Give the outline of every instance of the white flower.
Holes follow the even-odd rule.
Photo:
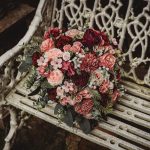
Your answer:
[[[65,97],[64,92],[65,92],[63,88],[59,86],[58,86],[56,90],[57,96],[61,98]]]
[[[70,60],[70,53],[68,52],[64,52],[63,55],[63,60],[66,61]]]
[[[62,59],[56,58],[57,59],[53,59],[51,62],[52,67],[53,65],[53,69],[55,69],[55,70],[62,67]]]
[[[45,58],[41,56],[37,61],[38,66],[46,66],[48,61],[47,59],[43,59]]]
[[[109,87],[110,89],[114,89],[114,85],[113,82],[110,82]]]
[[[114,45],[118,45],[117,40],[114,38],[112,38],[112,42]]]

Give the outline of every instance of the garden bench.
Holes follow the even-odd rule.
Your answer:
[[[10,149],[11,145],[11,140],[18,128],[20,128],[26,118],[24,116],[22,112],[20,117],[18,117],[18,110],[16,114],[15,108],[28,113],[64,129],[88,140],[113,150],[121,150],[128,149],[126,150],[150,149],[150,70],[150,14],[150,1],[146,0],[145,1],[139,0],[130,0],[126,1],[122,0],[93,0],[95,1],[85,0],[40,0],[35,16],[30,26],[28,31],[21,41],[13,48],[0,57],[0,111],[2,115],[4,107],[8,109],[10,113],[10,130],[5,140],[6,144],[5,145],[4,150]],[[37,29],[37,34],[46,26],[54,26],[63,27],[67,25],[67,23],[71,26],[79,26],[83,25],[84,19],[87,15],[91,15],[90,19],[89,26],[99,28],[105,31],[110,35],[119,39],[119,47],[123,50],[123,54],[126,59],[124,69],[124,77],[122,81],[127,91],[125,95],[121,97],[113,112],[108,116],[108,120],[104,122],[100,122],[97,128],[96,128],[89,134],[84,134],[81,130],[76,127],[72,128],[63,123],[59,123],[55,114],[54,116],[54,111],[55,103],[51,103],[40,111],[36,109],[33,103],[38,99],[38,95],[28,97],[30,91],[26,89],[25,84],[26,79],[29,77],[30,73],[20,73],[18,70],[19,62],[17,61],[19,57],[23,56],[25,52],[22,48],[24,43],[28,43]]]

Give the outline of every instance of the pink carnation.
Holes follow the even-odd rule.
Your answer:
[[[108,80],[104,80],[102,84],[99,89],[100,92],[102,93],[106,93],[108,91],[110,83]]]
[[[115,102],[120,95],[120,92],[117,90],[115,90],[112,95],[112,101]]]
[[[92,96],[88,90],[86,89],[82,90],[80,93],[79,91],[79,96],[80,94],[83,98],[88,99],[92,97]]]
[[[75,111],[80,114],[84,115],[84,116],[90,113],[94,105],[94,102],[90,99],[84,99],[81,105],[80,103],[75,105]]]
[[[44,52],[49,50],[53,48],[54,48],[54,41],[52,39],[48,39],[44,41],[43,41],[40,48],[42,53],[43,52]]]
[[[112,70],[115,64],[116,60],[116,59],[112,54],[108,53],[104,54],[104,55],[99,57],[99,61],[100,61],[99,65],[101,66],[105,66],[105,67],[110,69],[111,70]]]
[[[55,59],[59,57],[63,57],[62,56],[63,53],[60,49],[54,48],[49,51],[45,52],[45,53],[44,57],[48,59],[50,62],[50,60]]]
[[[48,77],[47,78],[48,82],[53,86],[56,86],[62,84],[62,82],[64,78],[63,73],[58,69],[56,70],[55,70],[51,72],[50,73]]]

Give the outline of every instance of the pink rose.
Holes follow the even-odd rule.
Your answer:
[[[73,38],[80,33],[80,31],[76,29],[72,29],[68,31],[65,33],[65,34],[70,37]]]
[[[69,51],[71,47],[71,46],[72,45],[68,44],[63,47],[64,51]]]
[[[62,56],[63,53],[60,49],[54,48],[49,51],[45,52],[45,53],[44,57],[48,59],[50,62],[50,60],[55,59],[59,57],[63,57]]]
[[[112,101],[115,102],[120,95],[120,92],[117,90],[115,90],[112,95]]]
[[[48,82],[53,86],[56,86],[62,84],[62,82],[64,78],[63,74],[60,70],[56,69],[58,70],[55,70],[51,72],[50,73],[48,77],[47,78]]]
[[[104,80],[102,84],[99,89],[100,92],[102,93],[106,93],[108,91],[110,84],[111,83],[107,80]]]
[[[104,55],[99,57],[99,61],[100,61],[99,65],[101,66],[105,66],[105,67],[110,69],[111,70],[112,70],[115,64],[116,60],[116,59],[112,54],[108,53],[104,54]]]
[[[41,45],[40,50],[41,48],[41,52],[44,52],[49,50],[53,48],[54,48],[54,41],[51,39],[46,39],[48,40],[44,40]]]

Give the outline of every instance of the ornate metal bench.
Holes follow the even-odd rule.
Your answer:
[[[82,137],[95,143],[114,150],[131,149],[150,149],[150,68],[150,12],[150,1],[146,0],[145,1],[139,0],[95,0],[96,1],[84,0],[40,0],[35,16],[26,34],[15,47],[10,50],[0,57],[0,118],[4,108],[8,109],[10,113],[10,130],[5,140],[6,142],[4,150],[10,149],[11,144],[11,140],[17,129],[21,127],[25,119],[23,112],[19,117],[14,109],[14,107],[44,120]],[[51,104],[45,108],[39,111],[34,108],[33,103],[39,96],[28,97],[28,92],[24,86],[24,83],[29,74],[21,74],[18,70],[19,62],[17,61],[19,57],[23,57],[25,51],[22,50],[23,44],[28,42],[36,31],[39,33],[44,26],[56,26],[63,27],[68,23],[72,26],[76,25],[81,26],[84,21],[84,16],[91,14],[90,21],[90,26],[105,30],[110,35],[119,39],[119,47],[123,50],[126,61],[124,68],[124,80],[122,81],[127,91],[125,95],[121,98],[112,114],[109,115],[107,122],[101,122],[98,127],[91,134],[87,135],[80,131],[80,129],[67,127],[64,123],[59,124],[57,120],[57,116],[54,115],[53,110],[55,104]]]

